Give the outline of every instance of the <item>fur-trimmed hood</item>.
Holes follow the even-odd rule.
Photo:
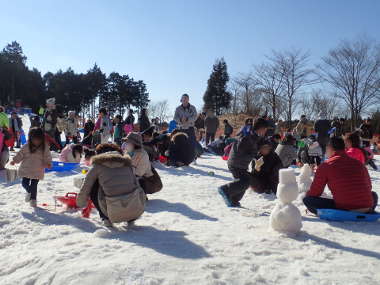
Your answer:
[[[92,161],[93,165],[101,165],[110,168],[131,167],[132,163],[130,157],[127,155],[123,156],[119,153],[115,151],[116,152],[109,152],[92,157]]]
[[[186,133],[182,132],[180,132],[176,133],[171,139],[173,143],[174,141],[174,143],[179,140],[180,141],[185,139],[186,137],[186,141],[188,139],[188,135]]]

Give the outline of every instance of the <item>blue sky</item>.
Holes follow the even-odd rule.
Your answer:
[[[54,1],[0,0],[0,48],[14,40],[20,42],[28,59],[28,65],[44,72],[72,67],[76,72],[86,72],[96,62],[106,74],[115,71],[130,75],[136,79],[141,79],[146,82],[153,101],[168,99],[172,108],[179,103],[179,96],[184,93],[190,94],[192,102],[198,107],[202,105],[202,98],[212,66],[216,58],[225,57],[231,77],[250,70],[253,64],[262,62],[273,49],[280,50],[292,48],[301,48],[312,53],[311,61],[315,63],[342,39],[351,39],[362,34],[380,41],[380,0],[229,0],[79,0]]]

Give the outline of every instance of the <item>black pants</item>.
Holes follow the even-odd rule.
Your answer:
[[[318,197],[313,197],[309,196],[304,198],[303,201],[305,205],[309,211],[315,214],[317,214],[317,209],[337,209],[335,203],[333,199]],[[372,194],[374,202],[372,209],[374,211],[377,205],[378,201],[378,195],[374,192],[372,192]]]
[[[206,133],[206,147],[211,141],[212,143],[215,139],[215,133]]]
[[[251,180],[251,175],[247,170],[230,167],[229,168],[229,169],[235,179],[234,181],[230,183],[223,186],[222,187],[228,197],[232,202],[233,204],[239,202],[243,197],[246,191],[250,186]]]
[[[26,192],[31,194],[31,200],[36,200],[37,192],[37,186],[39,182],[39,180],[35,179],[25,178],[25,176],[22,180],[22,185]]]
[[[99,193],[99,184],[98,182],[94,184],[90,193],[90,198],[94,205],[97,210],[98,210],[100,218],[103,220],[108,219],[108,218],[102,211],[99,204],[98,191]]]

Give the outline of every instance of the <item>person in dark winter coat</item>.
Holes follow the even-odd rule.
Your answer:
[[[291,134],[287,134],[283,141],[279,144],[275,150],[276,154],[279,156],[284,167],[284,168],[288,168],[297,158],[296,139]]]
[[[270,142],[266,142],[261,145],[259,152],[260,158],[256,160],[253,164],[252,171],[251,186],[254,191],[258,193],[268,193],[266,194],[276,193],[279,180],[279,171],[283,166],[280,158],[273,150]]]
[[[322,114],[319,115],[320,119],[319,119],[315,122],[314,129],[318,136],[317,135],[317,140],[319,144],[322,149],[322,159],[325,155],[326,151],[326,146],[329,140],[329,132],[331,128],[331,124],[329,120],[325,119],[325,116]]]
[[[334,130],[334,136],[337,137],[341,137],[343,134],[343,125],[341,121],[342,120],[338,120],[340,119],[336,117],[331,124],[331,126]]]
[[[197,131],[197,134],[199,141],[202,141],[205,130],[205,118],[206,114],[204,113],[200,113],[197,118],[194,124],[195,127]]]
[[[363,147],[370,147],[371,141],[373,137],[373,133],[372,129],[371,120],[369,117],[368,119],[364,121],[364,122],[360,127],[361,132],[361,136]]]
[[[227,119],[226,118],[223,122],[224,126],[224,132],[225,138],[227,138],[231,137],[231,136],[233,133],[233,128],[229,123]]]
[[[188,165],[195,160],[195,150],[193,145],[186,134],[181,132],[177,132],[172,138],[171,143],[168,150],[169,158],[169,165],[177,167]]]
[[[215,135],[219,127],[219,120],[212,111],[208,111],[207,113],[207,117],[205,118],[205,122],[206,140],[206,147],[211,141],[212,143],[215,139]]]
[[[16,143],[16,148],[20,148],[20,147],[21,140],[20,142],[22,127],[23,126],[21,118],[18,116],[16,112],[12,112],[9,124],[11,130],[13,134],[14,140]],[[11,148],[12,152],[13,150],[13,145]]]
[[[135,121],[135,117],[133,115],[133,110],[129,110],[129,112],[127,118],[125,120],[125,124],[131,125],[133,126]]]
[[[240,138],[238,142],[234,143],[230,152],[228,163],[228,167],[235,179],[234,181],[222,186],[218,190],[219,194],[222,196],[228,207],[240,207],[240,201],[243,197],[246,191],[250,185],[251,175],[248,171],[249,166],[252,161],[258,154],[258,145],[262,138],[266,134],[268,125],[265,119],[258,119],[253,126],[253,132],[246,136]]]
[[[140,116],[138,120],[138,123],[140,128],[140,132],[142,132],[150,128],[151,124],[151,123],[147,115],[147,110],[142,108]]]
[[[303,201],[310,212],[317,214],[317,209],[338,209],[366,213],[370,213],[374,211],[378,201],[378,197],[376,193],[371,191],[372,188],[371,181],[367,168],[359,161],[348,156],[345,152],[345,144],[342,138],[332,138],[328,144],[326,153],[329,158],[318,167],[312,184]],[[333,199],[325,198],[321,197],[327,184],[332,194]]]

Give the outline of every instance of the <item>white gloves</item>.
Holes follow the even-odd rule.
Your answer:
[[[255,161],[255,170],[258,172],[260,172],[261,168],[264,164],[264,162],[263,157],[261,157]]]

